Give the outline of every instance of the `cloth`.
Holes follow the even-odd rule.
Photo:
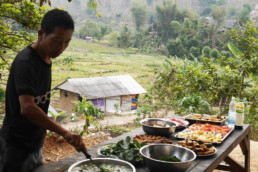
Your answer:
[[[10,73],[7,84],[6,93],[6,113],[2,128],[0,132],[0,135],[6,142],[8,150],[7,153],[15,148],[21,151],[23,150],[28,153],[32,153],[37,151],[41,149],[43,145],[44,139],[45,129],[39,127],[30,122],[27,118],[21,115],[21,111],[19,101],[19,96],[24,95],[30,95],[34,96],[35,103],[47,114],[50,100],[51,78],[51,64],[47,64],[36,52],[31,46],[28,46],[19,53],[14,60],[11,67]]]
[[[40,149],[34,152],[29,153],[25,150],[22,150],[15,147],[9,146],[6,145],[6,143],[3,138],[0,137],[0,172],[30,172],[32,171],[37,167],[43,164],[42,153],[42,149]]]

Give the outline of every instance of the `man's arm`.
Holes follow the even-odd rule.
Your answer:
[[[38,126],[45,129],[50,130],[57,133],[62,136],[63,136],[65,140],[69,143],[74,146],[77,151],[81,151],[83,148],[86,152],[87,151],[82,139],[82,137],[80,135],[74,134],[68,131],[56,123],[43,112],[34,102],[34,97],[30,95],[21,95],[20,97],[19,95],[19,100],[21,108],[21,114],[26,117],[29,121]]]

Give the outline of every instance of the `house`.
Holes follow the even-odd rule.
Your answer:
[[[84,96],[103,112],[128,112],[137,109],[137,103],[139,94],[143,94],[146,93],[145,89],[140,85],[129,75],[122,75],[118,76],[99,77],[89,78],[85,78],[69,79],[54,88],[60,90],[60,108],[68,112],[72,112],[72,109],[76,106],[70,101],[76,101],[80,100],[81,101]]]

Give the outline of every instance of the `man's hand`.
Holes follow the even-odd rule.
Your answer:
[[[83,151],[87,152],[87,150],[82,138],[80,135],[74,134],[70,132],[67,133],[63,136],[66,141],[70,144],[75,147],[75,148],[79,153],[81,150],[85,150]]]

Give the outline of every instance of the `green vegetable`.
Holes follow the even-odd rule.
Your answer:
[[[128,135],[125,140],[121,140],[115,144],[113,144],[107,147],[102,147],[100,151],[101,154],[107,157],[120,159],[128,161],[142,161],[143,159],[143,158],[139,151],[141,147],[146,145],[146,143],[143,143],[141,144],[136,141],[131,142],[131,139]]]
[[[175,156],[171,157],[166,156],[162,156],[159,160],[173,162],[181,162],[181,160]]]

